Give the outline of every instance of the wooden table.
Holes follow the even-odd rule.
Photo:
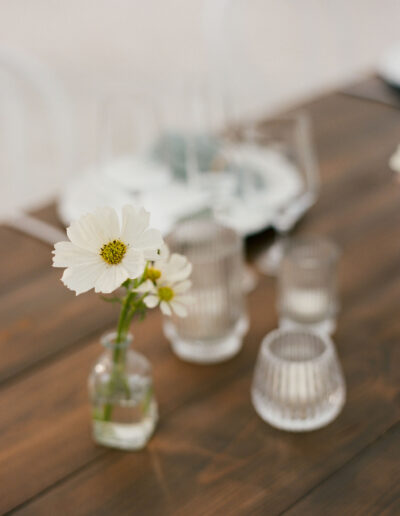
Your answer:
[[[95,446],[91,440],[86,381],[90,365],[101,352],[99,336],[115,324],[116,312],[92,293],[76,297],[59,283],[60,271],[51,268],[50,249],[36,240],[0,226],[0,350],[0,511],[21,515],[241,515],[378,515],[400,514],[400,374],[400,187],[387,166],[388,158],[400,140],[400,113],[396,108],[334,92],[306,104],[314,123],[316,146],[321,165],[322,189],[320,200],[296,229],[296,233],[314,233],[334,238],[344,249],[341,271],[342,308],[335,340],[347,381],[348,401],[340,417],[325,429],[305,434],[283,433],[267,425],[253,412],[249,392],[255,359],[262,337],[277,325],[275,280],[262,276],[258,288],[248,297],[251,327],[242,352],[230,362],[214,366],[196,366],[181,362],[172,354],[161,330],[160,315],[155,313],[135,329],[135,346],[153,362],[161,417],[157,432],[146,449],[137,453],[124,453]],[[267,233],[249,241],[250,255],[271,236]],[[40,211],[41,218],[56,222],[53,206]]]

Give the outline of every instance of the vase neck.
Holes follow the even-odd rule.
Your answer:
[[[112,351],[117,350],[127,350],[130,346],[133,340],[133,336],[129,333],[125,336],[123,340],[118,341],[117,336],[117,332],[109,332],[101,337],[101,342],[104,347]]]

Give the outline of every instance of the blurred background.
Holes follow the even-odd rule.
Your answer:
[[[0,12],[0,217],[21,209],[33,209],[54,198],[67,184],[98,160],[101,125],[99,111],[105,97],[122,92],[150,98],[178,117],[185,115],[185,105],[180,94],[182,85],[212,83],[223,93],[227,109],[226,120],[258,119],[281,111],[290,106],[374,71],[383,53],[399,40],[400,3],[396,0],[335,0],[230,0],[71,0],[64,2],[45,0],[1,0]]]

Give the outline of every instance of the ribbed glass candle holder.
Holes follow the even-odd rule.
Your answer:
[[[280,266],[278,282],[279,286],[279,303],[280,327],[287,328],[300,326],[327,333],[332,333],[336,325],[336,316],[338,309],[337,282],[337,270],[339,255],[339,250],[335,244],[327,240],[316,238],[307,238],[299,240],[293,240],[286,252]]]
[[[252,385],[252,400],[257,413],[267,422],[277,428],[290,431],[309,431],[323,427],[337,417],[345,402],[346,393],[344,379],[333,343],[329,337],[320,335],[304,330],[275,330],[264,338],[259,352]]]
[[[196,219],[179,224],[167,239],[171,251],[184,254],[193,265],[192,278],[192,287],[190,291],[193,301],[189,307],[189,317],[166,319],[164,323],[164,331],[171,344],[174,351],[179,357],[190,362],[211,363],[226,360],[238,353],[242,346],[242,339],[248,327],[242,286],[243,268],[243,239],[234,231],[210,219]]]

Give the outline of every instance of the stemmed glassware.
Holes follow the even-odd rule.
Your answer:
[[[155,105],[150,99],[122,94],[107,97],[101,105],[99,117],[98,152],[98,160],[97,169],[105,183],[111,180],[115,187],[119,186],[124,192],[129,194],[134,199],[142,202],[142,194],[159,190],[170,182],[170,173],[165,161],[165,149],[159,149],[160,141],[161,121]]]
[[[276,275],[287,243],[287,236],[296,223],[315,202],[317,198],[319,189],[319,177],[317,164],[312,142],[310,120],[306,112],[298,112],[294,114],[270,119],[258,126],[250,126],[244,127],[244,137],[254,145],[264,149],[270,149],[279,153],[284,160],[295,168],[299,181],[297,186],[291,193],[291,198],[274,207],[275,213],[273,217],[272,225],[279,235],[273,245],[260,253],[256,261],[257,266],[262,273]],[[277,168],[276,173],[279,181],[279,172]],[[266,199],[266,203],[272,201]]]
[[[216,200],[228,184],[232,184],[232,178],[226,173],[221,144],[224,131],[227,124],[227,108],[225,98],[217,84],[206,84],[193,80],[184,83],[174,89],[173,95],[175,108],[173,110],[168,106],[164,106],[163,115],[165,142],[168,149],[167,156],[174,175],[175,180],[186,182],[188,187],[203,189],[211,195],[211,200]],[[230,192],[234,186],[229,188]]]
[[[167,149],[166,156],[175,181],[186,186],[185,197],[197,198],[195,191],[204,201],[203,208],[197,212],[194,206],[192,217],[199,214],[212,216],[218,221],[240,231],[240,213],[234,222],[232,218],[232,211],[238,204],[242,180],[241,171],[236,165],[236,148],[238,141],[236,132],[229,129],[229,103],[219,84],[211,81],[207,84],[197,81],[190,81],[175,89],[175,98],[179,92],[179,100],[174,102],[175,109],[166,106],[164,110],[164,142]],[[251,291],[257,283],[257,279],[253,271],[245,266],[243,283],[245,291]]]

